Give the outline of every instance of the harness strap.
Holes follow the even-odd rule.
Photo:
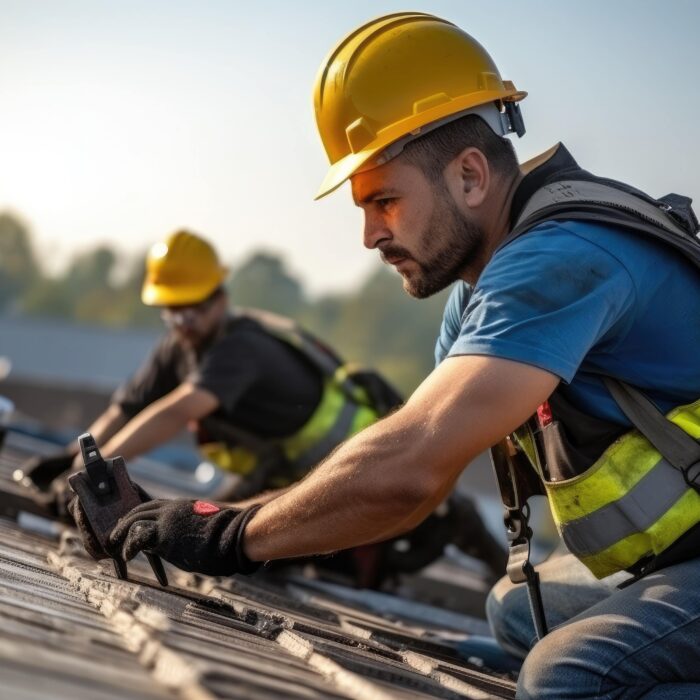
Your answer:
[[[616,210],[631,213],[654,227],[662,229],[678,237],[685,237],[689,234],[669,216],[670,204],[662,210],[656,202],[640,191],[629,188],[623,190],[618,186],[612,186],[600,181],[580,180],[563,180],[542,187],[530,198],[520,215],[514,230],[531,227],[531,221],[541,218],[542,214],[548,207],[569,208],[576,210],[582,205],[588,204],[601,207],[607,210]]]
[[[634,387],[606,376],[603,380],[608,390],[620,408],[633,425],[641,432],[666,460],[670,464],[682,473],[689,486],[700,491],[700,484],[697,480],[700,476],[700,444],[677,425],[667,419],[645,395]]]

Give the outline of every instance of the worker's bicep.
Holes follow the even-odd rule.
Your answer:
[[[529,418],[552,393],[560,380],[556,375],[532,365],[487,356],[465,355],[448,358],[427,377],[410,398],[403,409],[405,419],[420,427],[426,456],[430,458],[430,473],[440,481],[454,479],[463,468],[480,453],[497,442]]]

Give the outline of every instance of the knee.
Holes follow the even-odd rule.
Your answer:
[[[574,625],[570,628],[564,627],[553,631],[537,643],[526,657],[519,675],[516,696],[520,700],[564,700],[575,697],[598,697],[601,685],[601,676],[589,659],[585,659],[578,634]]]
[[[534,643],[536,638],[534,627],[531,618],[529,603],[525,586],[512,584],[506,576],[494,585],[487,598],[486,605],[486,615],[494,637],[502,648],[520,658],[524,658]]]

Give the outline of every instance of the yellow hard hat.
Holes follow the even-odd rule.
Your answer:
[[[318,193],[319,198],[331,192],[392,144],[408,137],[414,138],[427,130],[469,112],[479,113],[501,135],[513,130],[522,136],[524,129],[516,103],[528,94],[517,90],[511,82],[503,80],[490,56],[478,42],[452,23],[429,14],[414,12],[387,14],[362,26],[343,39],[330,53],[321,66],[314,88],[314,105],[318,130],[331,165]]]
[[[164,240],[153,245],[148,254],[146,262],[146,277],[142,289],[141,298],[144,304],[151,306],[170,306],[195,304],[205,300],[222,284],[226,277],[227,271],[220,263],[214,249],[207,241],[189,231],[181,230],[170,235]]]

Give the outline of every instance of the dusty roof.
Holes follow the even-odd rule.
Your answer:
[[[453,639],[486,632],[484,621],[411,603],[400,598],[307,581],[298,576],[282,575],[211,579],[168,569],[171,586],[163,590],[141,560],[130,564],[130,581],[117,580],[109,563],[91,561],[68,530],[60,541],[25,530],[12,519],[0,518],[0,673],[5,697],[26,700],[40,698],[105,700],[109,698],[182,698],[202,700],[217,698],[347,698],[380,700],[392,698],[512,698],[513,682],[459,658]],[[26,441],[12,441],[0,455],[0,484],[25,455]]]

